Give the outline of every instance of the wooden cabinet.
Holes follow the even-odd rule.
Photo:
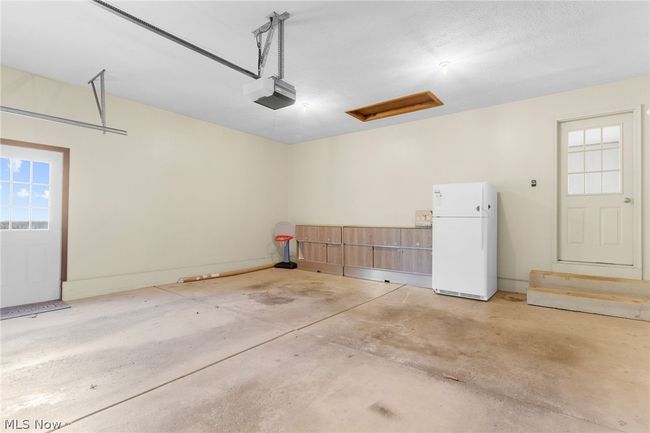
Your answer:
[[[318,242],[324,242],[330,244],[341,244],[342,240],[342,227],[327,226],[323,226],[319,227],[318,234]]]
[[[312,241],[312,238],[315,238],[314,233],[318,228],[315,226],[300,225],[296,227],[296,241]]]
[[[398,248],[390,248],[374,247],[373,252],[373,268],[400,271],[401,269],[401,250]]]
[[[370,237],[373,245],[380,246],[387,246],[400,247],[400,228],[370,228]]]
[[[348,245],[344,245],[344,266],[371,268],[373,267],[373,248],[370,246]]]
[[[343,243],[350,245],[372,245],[372,228],[362,227],[343,227]]]
[[[327,245],[320,243],[304,242],[299,243],[299,260],[304,260],[314,262],[327,262]]]
[[[432,251],[428,249],[400,249],[401,253],[400,270],[404,272],[430,275],[432,272]]]
[[[327,263],[337,264],[342,265],[343,263],[343,249],[342,245],[338,245],[328,244],[327,247]]]
[[[431,228],[336,226],[301,225],[296,227],[296,238],[298,242],[298,265],[299,269],[385,281],[390,281],[416,285],[422,287],[431,287],[432,253],[431,254],[432,237]]]
[[[402,247],[421,248],[432,248],[432,230],[429,228],[401,228],[400,231],[400,244]]]
[[[342,235],[342,227],[338,226],[296,225],[296,236],[298,253],[297,255],[298,269],[339,275],[343,275],[343,256]]]
[[[342,236],[341,234],[342,228],[335,226],[316,226],[300,225],[296,227],[296,241],[311,242],[324,243],[341,244]]]

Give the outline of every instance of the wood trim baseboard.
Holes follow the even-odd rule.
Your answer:
[[[61,282],[67,281],[68,255],[68,222],[69,200],[69,179],[70,157],[70,149],[68,148],[43,144],[28,142],[0,137],[0,144],[10,145],[11,146],[29,148],[62,153],[63,158],[62,189],[62,218],[61,222],[62,226],[61,235]]]

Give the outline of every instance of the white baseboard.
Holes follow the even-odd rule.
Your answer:
[[[521,280],[510,278],[505,278],[497,277],[497,286],[499,291],[513,292],[518,293],[526,293],[528,288],[528,280]]]
[[[65,301],[103,295],[162,284],[176,283],[179,278],[187,276],[221,272],[258,266],[274,262],[273,258],[269,257],[232,262],[221,263],[148,272],[75,280],[70,280],[63,283],[62,296]]]

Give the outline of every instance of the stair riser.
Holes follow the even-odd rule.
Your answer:
[[[538,292],[533,289],[529,289],[527,296],[527,301],[529,305],[533,305],[575,311],[619,317],[637,320],[650,321],[650,305],[646,304],[640,304],[608,301],[563,295]]]

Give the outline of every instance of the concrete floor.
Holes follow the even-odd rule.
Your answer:
[[[650,432],[650,323],[528,306],[523,295],[499,293],[488,303],[435,295],[431,290],[297,271],[273,269],[240,276],[195,283],[167,285],[72,302],[72,309],[1,322],[2,360],[2,419],[45,420],[68,423],[63,432],[270,431],[405,431]]]

